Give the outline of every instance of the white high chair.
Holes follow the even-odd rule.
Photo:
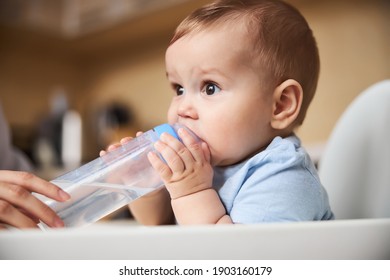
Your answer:
[[[330,137],[323,155],[319,163],[319,174],[323,184],[328,191],[330,203],[336,219],[384,218],[390,216],[390,80],[385,80],[374,85],[365,90],[350,104],[337,123]]]

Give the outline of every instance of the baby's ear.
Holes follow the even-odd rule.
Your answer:
[[[296,119],[298,117],[301,107],[303,96],[303,91],[301,85],[297,81],[292,79],[288,79],[275,88],[273,95],[273,104],[272,117],[271,124],[272,128],[280,130],[288,128]]]

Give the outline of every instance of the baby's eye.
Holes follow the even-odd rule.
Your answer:
[[[203,92],[207,94],[208,95],[212,95],[221,91],[221,89],[216,85],[212,83],[206,83],[202,91]]]
[[[177,96],[183,95],[185,92],[184,88],[183,87],[179,85],[176,85],[174,86],[175,90]]]

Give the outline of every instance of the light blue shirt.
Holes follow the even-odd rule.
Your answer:
[[[327,194],[319,179],[316,169],[307,153],[301,146],[299,139],[294,135],[286,138],[275,137],[266,149],[245,161],[233,166],[214,168],[214,185],[227,211],[234,223],[240,223],[244,224],[269,222],[326,220],[335,219],[330,208]]]

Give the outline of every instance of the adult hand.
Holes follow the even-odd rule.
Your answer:
[[[67,200],[71,197],[57,186],[30,173],[17,171],[0,170],[0,229],[10,226],[18,228],[37,228],[37,224],[40,220],[51,227],[63,227],[64,223],[53,210],[33,195],[32,191],[62,202]]]

